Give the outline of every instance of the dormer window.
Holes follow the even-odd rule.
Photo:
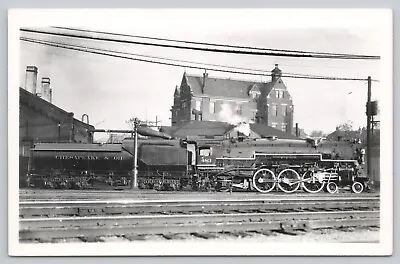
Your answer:
[[[258,99],[261,94],[261,93],[258,86],[255,84],[254,84],[249,91],[249,96],[254,100]]]
[[[258,99],[261,93],[258,91],[251,91],[250,94],[251,98],[255,100]]]
[[[282,90],[278,90],[274,91],[276,92],[276,98],[284,98],[284,91]]]

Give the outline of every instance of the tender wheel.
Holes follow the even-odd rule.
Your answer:
[[[267,193],[274,189],[276,182],[275,174],[270,170],[265,168],[256,171],[253,177],[253,185],[256,190],[262,193]]]
[[[216,190],[220,192],[229,192],[231,189],[231,183],[232,185],[231,181],[227,180],[222,180],[224,181],[219,181],[216,185]]]
[[[352,189],[351,187],[353,193],[357,193],[358,194],[362,192],[363,192],[364,188],[364,185],[362,183],[358,182],[354,182],[352,185]]]
[[[320,192],[323,188],[325,184],[325,183],[322,179],[322,181],[311,171],[307,171],[303,174],[302,179],[302,188],[307,192],[312,193],[316,193]]]
[[[63,188],[66,189],[71,189],[72,186],[70,182],[64,182],[63,184]]]
[[[284,169],[279,173],[278,178],[278,186],[283,192],[287,193],[291,193],[296,191],[300,187],[300,183],[301,183],[299,174],[294,170],[292,169]]]
[[[327,192],[331,193],[332,194],[337,193],[338,191],[338,187],[336,183],[334,182],[329,182],[326,187]]]

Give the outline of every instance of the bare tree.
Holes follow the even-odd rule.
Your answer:
[[[324,132],[320,130],[315,130],[311,132],[309,136],[312,137],[322,137],[326,136]]]
[[[342,124],[337,126],[337,130],[342,131],[353,131],[353,122],[350,120],[346,121],[346,122]]]

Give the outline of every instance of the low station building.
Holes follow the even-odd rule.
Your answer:
[[[25,88],[19,87],[20,102],[19,105],[19,138],[20,186],[24,186],[24,180],[28,167],[28,161],[31,149],[35,143],[42,142],[68,142],[91,143],[93,140],[92,135],[88,131],[94,129],[94,126],[74,118],[74,113],[65,111],[52,103],[52,90],[50,87],[50,78],[42,77],[41,86],[37,88],[37,79],[38,69],[34,66],[27,66],[26,71]]]

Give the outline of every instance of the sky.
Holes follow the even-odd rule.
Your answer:
[[[381,17],[362,12],[323,11],[273,10],[201,10],[151,10],[75,11],[43,11],[32,15],[30,20],[23,21],[17,26],[38,28],[48,31],[61,32],[50,26],[62,26],[110,32],[183,40],[244,46],[321,52],[344,53],[383,56],[382,48],[386,39],[382,36]],[[180,84],[184,72],[191,74],[202,74],[203,70],[188,69],[81,53],[19,41],[19,87],[25,87],[25,70],[28,65],[38,66],[38,81],[43,77],[50,77],[54,104],[67,111],[74,112],[75,118],[80,119],[83,114],[88,114],[90,123],[97,128],[112,129],[128,129],[127,120],[133,117],[148,121],[161,120],[161,125],[170,125],[171,110],[175,86]],[[382,79],[382,60],[345,60],[294,58],[214,53],[128,44],[108,43],[42,35],[22,32],[20,36],[122,51],[144,55],[168,57],[174,59],[258,69],[271,71],[277,63],[283,73],[292,73],[341,77]],[[356,128],[366,125],[365,106],[367,98],[367,81],[336,81],[284,78],[283,79],[292,97],[295,109],[293,121],[306,131],[321,130],[327,133],[333,131],[335,127],[350,120]],[[269,81],[270,77],[252,76],[208,71],[210,77],[260,81]],[[382,82],[372,82],[372,99],[381,101]]]

